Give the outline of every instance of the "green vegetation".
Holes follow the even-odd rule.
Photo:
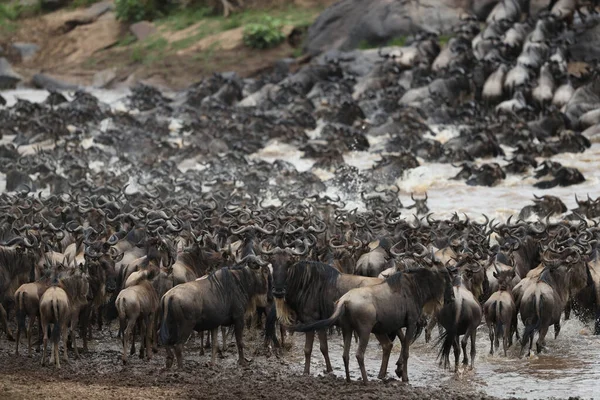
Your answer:
[[[276,46],[285,40],[285,36],[282,31],[282,23],[280,20],[270,17],[264,17],[262,21],[258,23],[253,23],[249,24],[244,27],[243,39],[245,44],[250,47],[260,49],[264,49],[274,47]]]
[[[395,46],[402,47],[406,45],[408,37],[406,36],[398,36],[387,41],[382,44],[377,44],[371,43],[365,40],[361,41],[358,46],[359,49],[364,50],[382,47]]]
[[[440,46],[444,46],[452,37],[451,35],[444,34],[446,35],[441,35],[438,37],[438,41]]]
[[[166,39],[160,36],[154,37],[154,36],[135,44],[132,49],[131,56],[132,61],[138,63],[150,64],[160,59],[164,58],[167,54],[169,43]]]
[[[97,2],[101,0],[73,0],[70,5],[71,8],[88,7]]]
[[[115,11],[117,19],[128,22],[138,22],[144,20],[152,20],[162,15],[166,7],[164,0],[115,0]]]

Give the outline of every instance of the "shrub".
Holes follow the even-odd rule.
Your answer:
[[[115,0],[115,10],[117,19],[128,22],[138,22],[144,20],[152,20],[160,14],[157,2],[153,0]]]
[[[251,48],[264,49],[273,47],[279,44],[285,40],[285,36],[282,31],[282,22],[279,20],[268,16],[258,23],[252,23],[245,26],[243,36],[244,43]]]

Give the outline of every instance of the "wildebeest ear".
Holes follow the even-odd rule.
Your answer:
[[[497,279],[498,278],[498,274],[495,272],[493,272],[493,277]]]

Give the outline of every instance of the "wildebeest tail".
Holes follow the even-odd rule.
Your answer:
[[[448,316],[449,326],[445,328],[445,332],[441,334],[435,346],[441,345],[440,350],[438,354],[438,358],[442,364],[445,369],[450,369],[450,364],[449,357],[454,343],[458,338],[458,325],[459,309],[453,304],[450,308],[452,314]]]
[[[161,320],[159,335],[161,344],[166,345],[173,345],[177,343],[178,337],[178,329],[176,321],[174,321],[172,309],[172,301],[173,299],[170,295],[167,299],[163,296],[161,309],[162,313],[162,322]]]
[[[54,343],[58,343],[60,336],[60,327],[61,329],[59,306],[58,301],[54,300],[51,300],[51,307],[53,310],[55,321],[52,331],[52,339]]]
[[[537,298],[534,296],[530,307],[532,307],[534,312],[534,317],[526,318],[524,332],[522,336],[522,345],[526,344],[530,337],[533,334],[540,329],[541,325],[541,318],[540,318],[542,311],[543,298],[540,294],[539,303],[540,304],[536,304]]]
[[[500,301],[496,301],[495,305],[496,309],[496,333],[497,337],[499,337],[503,335],[503,321],[501,317],[502,315],[502,302]]]
[[[290,327],[291,330],[301,332],[307,332],[324,329],[329,327],[333,325],[343,314],[346,306],[344,301],[340,299],[337,303],[334,311],[332,315],[327,319],[322,320],[307,324],[300,324]]]
[[[25,300],[26,292],[20,292],[15,300],[16,300],[16,315],[18,326],[20,331],[25,331],[26,327],[25,320],[26,315],[25,308]]]

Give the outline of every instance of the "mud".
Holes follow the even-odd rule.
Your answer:
[[[471,389],[469,383],[458,389],[455,380],[430,388],[404,384],[390,375],[385,381],[372,380],[366,387],[356,380],[348,384],[340,377],[343,372],[340,358],[333,355],[332,360],[336,366],[333,375],[320,372],[321,357],[317,344],[313,352],[313,376],[302,375],[304,337],[297,334],[287,338],[290,344],[281,356],[263,354],[261,337],[254,331],[246,333],[246,345],[253,359],[248,366],[242,368],[237,365],[237,352],[234,342],[230,337],[228,347],[215,366],[208,365],[209,355],[200,356],[200,337],[190,339],[184,353],[184,370],[165,370],[164,365],[164,354],[162,348],[148,363],[136,356],[130,357],[128,365],[122,366],[120,341],[105,330],[95,335],[88,353],[83,353],[80,360],[70,359],[69,364],[61,365],[61,369],[40,366],[41,353],[34,352],[32,357],[14,355],[14,342],[8,342],[4,337],[0,342],[0,399],[29,399],[34,398],[57,399],[160,399],[164,398],[233,399],[340,399],[494,399]],[[334,354],[341,350],[341,339],[335,332],[331,337],[330,346]],[[369,346],[370,358],[378,364],[377,347],[373,342]],[[411,363],[420,363],[419,357],[412,357],[409,362],[409,372]],[[397,348],[392,357],[397,357]]]

